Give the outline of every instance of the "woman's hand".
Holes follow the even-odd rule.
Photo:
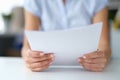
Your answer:
[[[90,71],[99,72],[99,71],[103,71],[106,66],[109,59],[108,60],[105,54],[105,52],[100,51],[96,51],[88,54],[86,54],[82,57],[80,57],[78,61],[79,61],[80,65],[84,67],[86,69]]]
[[[54,58],[54,54],[52,53],[44,53],[41,51],[39,52],[35,51],[27,50],[23,58],[24,58],[26,64],[29,69],[36,72],[41,71],[46,69],[51,65]]]

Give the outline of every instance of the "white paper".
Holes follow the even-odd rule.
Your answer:
[[[25,31],[25,33],[28,39],[28,41],[32,50],[36,51],[53,52],[55,53],[55,59],[53,63],[53,65],[71,66],[69,65],[73,66],[74,64],[75,66],[79,65],[77,59],[84,54],[95,51],[97,50],[99,41],[102,28],[102,23],[98,23],[96,24],[90,25],[81,27],[79,28],[63,30],[51,31],[46,32],[40,31]]]

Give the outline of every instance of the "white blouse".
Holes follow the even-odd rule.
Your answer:
[[[65,5],[63,2],[63,0],[25,0],[24,7],[25,9],[34,15],[40,18],[42,22],[41,23],[40,27],[41,27],[43,31],[48,31],[64,29],[73,28],[79,27],[91,24],[92,23],[92,19],[94,15],[105,7],[108,6],[108,0],[67,0]]]

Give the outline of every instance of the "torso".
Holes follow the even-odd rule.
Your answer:
[[[35,1],[40,12],[40,16],[39,17],[41,21],[41,25],[40,25],[42,30],[45,31],[59,30],[63,29],[74,28],[80,27],[91,24],[92,23],[92,19],[94,15],[94,10],[97,0],[91,0],[93,1],[89,0],[37,0]],[[100,1],[102,2],[104,0]]]

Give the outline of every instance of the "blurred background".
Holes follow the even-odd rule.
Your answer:
[[[24,0],[0,0],[0,56],[7,57],[20,57],[21,55],[21,51],[23,39],[24,25],[24,11],[23,6]],[[120,0],[109,0],[110,4],[109,5],[109,16],[108,20],[109,18],[110,32],[111,30],[110,35],[111,41],[112,53],[112,57],[120,57]]]

